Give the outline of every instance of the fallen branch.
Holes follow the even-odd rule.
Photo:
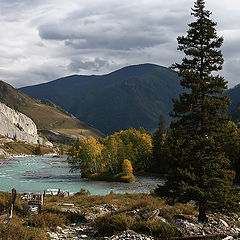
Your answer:
[[[171,239],[173,240],[192,240],[201,239],[216,238],[225,238],[228,236],[225,234],[213,234],[209,235],[195,235],[191,236],[177,237]]]

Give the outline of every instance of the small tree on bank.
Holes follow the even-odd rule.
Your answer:
[[[217,25],[209,18],[211,14],[208,10],[205,10],[205,4],[204,0],[197,0],[192,11],[192,15],[196,18],[195,22],[189,23],[189,29],[186,36],[181,36],[177,38],[178,44],[178,50],[183,51],[185,55],[181,64],[174,64],[173,67],[178,70],[179,75],[182,76],[181,85],[188,90],[184,93],[180,94],[180,100],[174,100],[173,112],[171,116],[177,119],[171,123],[171,134],[167,140],[170,150],[171,169],[167,176],[167,180],[164,186],[155,191],[164,196],[173,203],[177,201],[186,202],[193,200],[199,208],[199,221],[204,222],[208,220],[206,214],[208,210],[224,210],[231,201],[231,185],[234,178],[234,172],[229,170],[230,163],[223,150],[223,141],[227,139],[226,132],[226,127],[229,121],[228,117],[225,113],[230,103],[230,99],[222,95],[227,83],[224,78],[218,75],[213,75],[214,72],[222,69],[223,59],[220,49],[223,42],[223,38],[217,36],[215,26]]]

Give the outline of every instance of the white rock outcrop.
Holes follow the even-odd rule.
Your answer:
[[[0,135],[1,135],[24,142],[37,144],[38,142],[42,143],[43,139],[37,135],[37,128],[34,122],[30,118],[23,114],[14,110],[2,103],[0,103]]]

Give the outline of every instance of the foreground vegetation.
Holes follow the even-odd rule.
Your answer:
[[[23,240],[47,239],[46,232],[49,230],[55,231],[57,226],[69,225],[72,223],[84,222],[88,221],[96,228],[96,237],[107,236],[126,230],[132,230],[139,233],[143,233],[148,235],[157,236],[162,239],[167,239],[174,236],[180,236],[181,234],[175,227],[158,220],[154,221],[145,219],[145,220],[129,215],[129,212],[138,209],[139,212],[146,214],[156,209],[160,209],[160,215],[170,221],[176,215],[182,214],[187,215],[196,215],[197,213],[193,206],[188,204],[178,204],[174,206],[167,206],[162,199],[146,194],[111,194],[104,196],[89,196],[87,191],[83,190],[73,196],[67,198],[63,198],[55,196],[47,196],[44,200],[44,206],[41,214],[34,216],[25,216],[23,210],[23,205],[25,202],[17,198],[15,207],[14,216],[8,225],[4,225],[0,224],[0,239],[25,239]],[[0,192],[0,215],[7,213],[8,203],[10,194],[2,192]],[[74,203],[75,212],[63,212],[61,203]],[[104,207],[112,210],[113,206],[115,210],[103,215],[99,211],[98,206],[106,206]],[[87,216],[93,216],[88,219]]]
[[[184,204],[178,203],[173,206],[167,205],[163,199],[155,195],[145,194],[117,194],[111,193],[104,196],[90,196],[88,191],[81,189],[81,191],[72,196],[64,198],[55,196],[48,196],[44,198],[44,203],[41,214],[32,216],[24,214],[23,207],[24,201],[18,196],[15,204],[15,208],[12,220],[7,224],[2,224],[0,219],[0,239],[16,240],[21,239],[28,240],[49,239],[47,231],[58,232],[60,227],[65,228],[73,223],[77,226],[91,226],[94,230],[94,239],[102,239],[107,236],[111,236],[126,230],[131,230],[135,232],[155,237],[155,239],[169,239],[186,235],[186,229],[177,227],[174,223],[175,219],[197,219],[198,210],[192,203]],[[10,193],[0,192],[0,216],[7,213]],[[239,220],[232,222],[226,220],[229,226],[240,226]],[[152,217],[152,213],[157,210],[158,211],[157,218]],[[236,211],[234,216],[239,216],[240,212]],[[215,215],[219,218],[224,219],[222,215],[221,216]],[[66,206],[66,203],[71,203],[71,206]],[[68,237],[73,238],[74,236],[70,234]]]

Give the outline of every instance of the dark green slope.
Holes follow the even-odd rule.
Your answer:
[[[180,84],[180,80],[176,72],[167,68],[151,64],[144,64],[126,67],[109,74],[100,76],[87,76],[75,75],[62,78],[46,83],[22,88],[19,90],[33,97],[41,99],[48,99],[70,112],[80,119],[93,125],[105,133],[111,133],[118,129],[127,129],[131,127],[137,128],[142,126],[149,130],[157,127],[160,114],[163,114],[167,122],[170,120],[168,115],[172,108],[172,99],[177,98],[181,89]]]
[[[239,122],[240,120],[240,84],[236,86],[235,87],[230,89],[225,92],[230,98],[232,100],[232,104],[230,105],[228,113],[232,115],[232,119],[237,122]]]

